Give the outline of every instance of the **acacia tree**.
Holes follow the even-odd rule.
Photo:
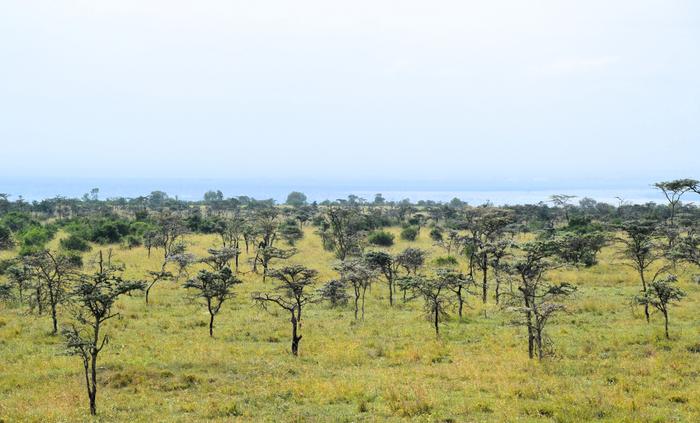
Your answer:
[[[481,271],[482,277],[482,302],[487,303],[488,283],[488,272],[491,265],[491,257],[499,247],[499,242],[505,234],[505,229],[513,221],[512,212],[501,209],[480,209],[468,222],[467,227],[470,235],[464,239],[465,247],[465,251],[468,255],[470,266],[470,276],[474,277],[473,270],[475,266]]]
[[[508,301],[509,309],[523,317],[513,322],[527,328],[528,334],[528,354],[531,359],[536,356],[541,360],[545,354],[545,328],[551,317],[566,309],[561,300],[575,292],[576,288],[570,284],[565,282],[554,284],[547,281],[544,277],[545,273],[557,265],[551,259],[554,249],[552,243],[548,241],[536,241],[520,245],[523,255],[509,264],[508,271],[518,280],[517,293],[512,293]]]
[[[409,301],[406,294],[414,289],[414,282],[418,281],[418,278],[414,281],[411,277],[418,277],[418,271],[424,266],[427,253],[426,251],[416,248],[410,248],[410,246],[395,256],[394,260],[403,268],[406,273],[406,278],[402,278],[398,286],[402,292],[403,302]]]
[[[501,290],[501,284],[502,280],[501,275],[504,269],[504,264],[506,264],[502,261],[510,255],[509,251],[513,244],[512,239],[500,239],[490,245],[490,259],[489,264],[493,273],[495,284],[495,292],[494,296],[496,304],[500,304]]]
[[[395,259],[400,266],[404,268],[407,274],[413,274],[415,277],[418,273],[418,270],[422,268],[425,264],[425,260],[428,254],[425,250],[409,247],[404,250],[395,257]]]
[[[175,282],[178,282],[183,275],[189,279],[189,273],[188,268],[192,265],[197,262],[197,258],[193,253],[181,252],[183,253],[174,254],[168,257],[168,261],[176,264],[178,271],[174,278]]]
[[[358,318],[358,311],[361,310],[361,317],[364,321],[365,311],[365,298],[366,292],[376,278],[377,274],[375,270],[363,259],[346,259],[334,268],[340,273],[340,279],[344,281],[353,288],[354,296],[354,316],[356,321]]]
[[[274,304],[290,313],[290,320],[292,327],[291,350],[293,355],[297,356],[299,346],[302,336],[299,332],[300,328],[303,308],[308,304],[315,301],[313,294],[308,292],[307,288],[311,288],[315,284],[318,273],[316,270],[307,268],[301,265],[293,265],[270,271],[270,276],[278,281],[279,284],[272,293],[254,293],[251,298],[266,311],[269,304]]]
[[[654,242],[654,238],[656,231],[656,225],[650,221],[631,221],[622,225],[621,229],[626,235],[626,237],[617,238],[623,247],[619,254],[621,258],[625,259],[625,264],[635,270],[639,275],[642,286],[642,292],[645,293],[649,283],[654,282],[660,275],[668,270],[668,264],[661,264],[654,273],[650,275],[651,269],[653,265],[663,259],[663,255],[659,250]],[[643,303],[646,320],[649,322],[649,303]]]
[[[447,269],[444,268],[436,270],[437,277],[444,286],[446,288],[455,294],[458,305],[458,315],[461,320],[463,316],[463,308],[466,301],[464,296],[475,294],[468,289],[475,284],[474,282],[470,277],[459,272],[453,269]]]
[[[649,289],[636,298],[638,303],[648,306],[652,306],[662,313],[664,317],[665,331],[665,337],[669,340],[669,333],[668,326],[669,322],[668,313],[669,306],[673,303],[681,301],[687,294],[676,286],[677,278],[675,275],[669,275],[665,278],[652,281],[649,285]]]
[[[340,279],[334,279],[325,283],[321,289],[319,289],[319,296],[323,299],[329,301],[331,307],[336,307],[347,304],[349,300],[349,296],[347,290],[348,286],[347,281]]]
[[[371,268],[382,273],[386,279],[389,290],[389,300],[390,306],[393,306],[393,297],[395,288],[394,285],[402,262],[398,260],[390,254],[382,251],[370,251],[365,256],[365,260]]]
[[[213,337],[214,318],[219,312],[224,302],[234,296],[233,287],[242,282],[227,265],[223,267],[212,271],[204,269],[199,271],[195,278],[188,280],[184,285],[185,288],[195,290],[194,298],[202,299],[210,316],[209,323],[209,336]]]
[[[149,302],[149,297],[150,291],[154,286],[158,282],[162,280],[173,280],[174,276],[171,272],[165,270],[165,264],[168,262],[164,262],[162,268],[158,271],[148,271],[148,282],[146,283],[145,294],[145,301],[148,306]]]
[[[83,363],[86,386],[91,414],[96,415],[97,375],[97,360],[99,354],[107,343],[109,339],[108,335],[102,335],[101,330],[104,323],[119,314],[111,311],[119,296],[135,290],[143,290],[145,287],[143,282],[123,279],[121,275],[124,267],[111,264],[111,253],[105,261],[101,250],[98,254],[95,273],[89,274],[83,274],[79,276],[77,284],[71,292],[71,296],[76,306],[73,312],[77,324],[72,324],[62,330],[66,343],[68,354],[80,357]]]
[[[452,252],[452,251],[457,249],[461,243],[462,239],[458,231],[453,229],[448,230],[446,235],[441,234],[443,233],[438,232],[440,236],[432,237],[433,232],[431,232],[431,236],[434,241],[434,245],[438,246],[444,249],[448,257]]]
[[[343,260],[350,255],[360,255],[362,252],[362,242],[364,233],[361,216],[356,207],[341,207],[331,206],[325,211],[319,233],[322,239],[324,248],[328,251],[332,251],[339,260]]]
[[[697,180],[689,179],[678,179],[678,180],[658,182],[653,186],[661,191],[669,203],[671,213],[670,220],[670,224],[674,226],[674,220],[676,208],[680,203],[682,196],[689,191],[694,191],[699,183]]]
[[[451,304],[451,300],[448,294],[456,282],[458,283],[463,282],[458,275],[452,271],[443,269],[442,271],[438,271],[436,278],[429,278],[419,277],[415,278],[415,288],[424,299],[425,310],[433,324],[436,336],[439,336],[439,325],[442,318],[448,317],[447,308]]]
[[[296,254],[297,250],[293,248],[287,249],[283,249],[271,246],[257,248],[256,256],[252,259],[253,263],[253,271],[256,272],[258,263],[263,269],[263,282],[265,282],[269,272],[269,268],[272,261],[277,259],[282,260],[288,259]]]
[[[7,268],[6,275],[10,282],[10,287],[14,286],[17,290],[19,304],[22,305],[25,297],[24,293],[32,288],[32,281],[33,277],[32,270],[28,262],[27,258],[20,258],[15,260],[13,264]]]
[[[182,237],[187,233],[187,229],[179,215],[168,211],[164,211],[159,214],[156,220],[156,230],[150,235],[154,238],[151,242],[153,245],[163,249],[163,258],[166,262],[168,257],[178,252],[179,244]]]
[[[45,294],[42,298],[38,298],[38,302],[45,300],[50,309],[52,324],[52,335],[58,334],[58,307],[63,304],[68,300],[68,287],[72,275],[79,267],[79,262],[72,257],[59,254],[49,250],[45,250],[28,257],[28,263],[37,285],[41,285],[41,289]]]
[[[576,198],[576,196],[563,194],[557,194],[550,196],[550,200],[556,208],[560,208],[564,215],[565,220],[568,226],[570,221],[570,217],[569,212],[572,208],[572,204],[570,203],[572,199]]]
[[[239,216],[237,216],[231,219],[220,219],[215,222],[214,230],[220,237],[224,248],[231,248],[235,249],[235,270],[238,271],[239,267],[239,257],[241,253],[240,243],[243,238],[245,230],[245,220]]]

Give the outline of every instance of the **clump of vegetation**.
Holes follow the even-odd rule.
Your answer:
[[[418,236],[419,232],[419,228],[416,226],[409,226],[401,230],[400,235],[401,239],[409,241],[415,241]]]
[[[61,239],[60,244],[63,249],[71,251],[80,252],[86,252],[91,250],[91,246],[86,240],[79,236],[75,234],[70,234],[67,238]]]
[[[367,239],[370,244],[380,246],[388,247],[393,245],[395,236],[392,233],[380,230],[378,231],[374,231],[369,234]]]

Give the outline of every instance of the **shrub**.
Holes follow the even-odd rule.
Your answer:
[[[129,249],[141,246],[142,244],[142,240],[139,236],[133,235],[128,235],[126,238],[126,242],[127,246]]]
[[[34,253],[43,249],[46,243],[52,238],[53,234],[48,228],[40,226],[33,226],[21,234],[21,247],[20,254],[25,255]]]
[[[435,265],[439,267],[453,267],[458,265],[458,263],[457,259],[453,256],[445,256],[441,257],[437,257],[434,261]]]
[[[401,239],[409,241],[415,241],[419,233],[419,228],[414,226],[410,226],[405,228],[401,231]]]
[[[4,224],[0,224],[0,250],[13,248],[14,244],[12,237],[12,233],[10,229]]]
[[[79,236],[73,234],[66,238],[60,240],[60,244],[62,248],[71,251],[85,252],[90,250],[92,248],[87,241]]]
[[[371,233],[368,237],[368,242],[371,244],[381,246],[385,246],[387,247],[393,245],[395,236],[388,232],[379,230],[381,231],[375,231]]]
[[[437,242],[443,240],[443,233],[442,229],[438,227],[434,227],[430,232],[430,237],[433,241]]]

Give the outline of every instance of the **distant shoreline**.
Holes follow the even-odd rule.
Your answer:
[[[0,178],[0,193],[9,193],[11,201],[21,197],[27,201],[39,201],[59,196],[69,198],[80,198],[93,188],[99,188],[99,198],[134,198],[147,195],[154,191],[162,191],[181,200],[192,201],[201,200],[207,190],[221,190],[226,198],[246,196],[261,200],[271,198],[280,203],[284,202],[288,193],[292,191],[300,191],[306,194],[309,201],[318,201],[342,199],[355,195],[371,202],[376,194],[380,192],[387,201],[400,201],[407,198],[414,202],[423,201],[450,202],[454,197],[473,205],[490,202],[496,205],[536,204],[541,201],[547,201],[552,194],[566,194],[576,196],[575,202],[584,197],[611,204],[619,204],[618,196],[627,203],[642,204],[649,202],[664,203],[663,195],[649,184],[631,188],[629,183],[623,183],[624,187],[597,187],[583,188],[576,184],[571,189],[559,185],[548,188],[545,183],[540,183],[535,187],[476,189],[458,189],[459,182],[445,183],[451,187],[443,189],[440,182],[405,183],[395,182],[373,184],[367,181],[359,182],[355,185],[344,181],[323,183],[261,180],[200,179],[74,178]],[[472,187],[478,183],[469,183]]]

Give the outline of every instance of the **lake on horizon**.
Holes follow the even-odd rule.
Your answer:
[[[95,187],[99,188],[99,198],[131,197],[146,196],[153,191],[159,190],[183,200],[199,200],[207,190],[221,190],[226,198],[244,195],[258,199],[272,198],[278,202],[284,202],[289,191],[300,191],[305,193],[310,201],[317,201],[341,199],[353,194],[370,201],[380,192],[386,200],[397,201],[408,198],[412,201],[427,200],[446,203],[455,197],[474,205],[482,204],[488,201],[497,205],[512,204],[532,204],[548,200],[552,194],[574,195],[578,198],[589,197],[597,201],[618,204],[618,197],[629,203],[665,202],[662,194],[650,186],[637,188],[560,188],[538,187],[534,189],[457,189],[453,183],[449,189],[441,189],[440,184],[421,184],[420,189],[399,189],[397,183],[385,184],[357,183],[357,189],[347,182],[321,184],[274,182],[237,181],[222,179],[106,179],[30,178],[22,179],[0,180],[0,192],[11,194],[10,200],[22,196],[27,202],[60,196],[78,199]]]

